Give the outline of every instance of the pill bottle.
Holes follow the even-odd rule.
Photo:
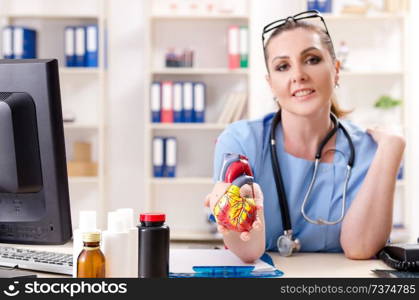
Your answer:
[[[105,258],[103,254],[100,249],[100,240],[101,236],[100,232],[84,232],[83,235],[83,249],[78,257],[77,262],[77,278],[105,278]]]
[[[140,223],[138,226],[138,278],[167,278],[169,271],[169,255],[170,233],[169,227],[165,223],[166,218],[164,213],[145,213],[140,215]]]

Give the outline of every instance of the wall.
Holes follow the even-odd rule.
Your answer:
[[[143,168],[144,126],[143,114],[145,66],[146,66],[144,36],[147,31],[146,12],[147,1],[126,0],[118,1],[110,0],[108,10],[109,45],[108,58],[109,71],[108,76],[109,102],[107,115],[108,119],[107,138],[107,170],[108,174],[107,193],[108,210],[123,207],[132,207],[136,213],[144,209],[142,196],[144,172]]]
[[[296,14],[302,10],[301,1],[288,1],[284,0],[276,1],[258,1],[252,0],[250,4],[250,17],[251,21],[250,30],[251,37],[250,38],[251,43],[250,48],[250,66],[251,70],[250,83],[250,97],[251,101],[249,109],[251,119],[258,118],[276,109],[275,107],[270,89],[265,79],[267,73],[265,67],[263,51],[261,39],[262,30],[265,25],[276,20],[287,16]]]

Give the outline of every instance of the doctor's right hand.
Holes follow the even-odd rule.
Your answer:
[[[264,227],[263,204],[263,194],[260,187],[257,183],[253,183],[253,188],[247,184],[241,187],[240,191],[241,197],[254,197],[255,202],[257,209],[256,218],[252,225],[250,231],[241,232],[240,235],[240,239],[244,241],[250,240],[250,232],[253,230],[261,231]],[[219,182],[214,185],[212,192],[206,196],[204,205],[209,208],[213,214],[214,207],[220,198],[225,194],[227,190],[231,185],[231,183]],[[227,228],[219,224],[217,224],[218,231],[224,235],[232,233]]]

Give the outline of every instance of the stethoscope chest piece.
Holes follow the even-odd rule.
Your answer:
[[[300,243],[298,239],[293,239],[292,232],[293,231],[285,231],[283,235],[280,236],[277,240],[277,245],[278,251],[281,256],[286,256],[286,257],[290,256],[294,253],[299,251],[301,247]]]

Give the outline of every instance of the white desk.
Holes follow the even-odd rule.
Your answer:
[[[381,260],[351,260],[346,258],[343,254],[327,253],[297,253],[290,257],[282,257],[277,253],[271,252],[269,253],[278,269],[284,272],[284,277],[372,277],[376,277],[371,270],[376,269],[390,269]],[[70,242],[64,245],[54,246],[26,245],[10,245],[15,247],[28,248],[35,250],[58,252],[72,254],[72,243]],[[204,244],[172,243],[170,247],[177,248],[186,248],[190,247],[195,248],[213,247],[213,244]],[[48,273],[34,272],[40,277],[46,277],[65,278],[70,276]],[[1,244],[5,246],[10,244]]]
[[[346,258],[343,254],[337,253],[297,253],[290,257],[282,257],[277,253],[269,253],[278,269],[284,272],[284,277],[329,277],[333,278],[342,277],[376,277],[374,273],[370,270],[377,269],[390,269],[385,263],[380,260],[351,260]]]

